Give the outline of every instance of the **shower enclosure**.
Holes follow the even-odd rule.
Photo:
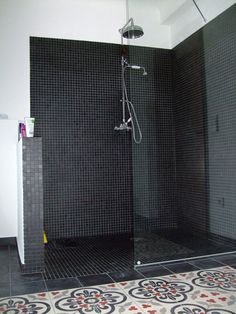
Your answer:
[[[127,39],[130,33],[139,38],[126,40],[122,37],[121,44],[74,40],[34,37],[30,38],[31,106],[31,116],[36,118],[35,135],[42,137],[43,154],[44,226],[49,242],[45,249],[46,278],[51,279],[120,271],[146,264],[158,263],[236,251],[236,87],[235,83],[236,73],[235,57],[236,53],[236,5],[232,6],[193,34],[170,49],[159,48],[160,32],[150,23],[157,18],[154,11],[156,1],[128,0],[127,23],[119,26]],[[193,6],[197,18],[203,23],[202,15]],[[159,45],[150,47],[150,38]],[[188,6],[194,5],[192,1],[186,1]]]
[[[145,25],[149,29],[147,19],[143,20],[135,0],[128,0],[129,15],[144,29],[144,36],[135,40],[130,40],[128,44],[130,64],[142,64],[149,75],[143,80],[134,70],[129,73],[129,93],[131,101],[135,104],[135,108],[142,132],[142,142],[139,146],[132,142],[134,245],[134,266],[191,258],[236,251],[236,92],[235,80],[236,76],[235,56],[236,50],[236,5],[231,7],[199,30],[176,46],[171,50],[145,47]]]

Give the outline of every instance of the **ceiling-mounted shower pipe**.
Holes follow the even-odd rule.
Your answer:
[[[129,100],[126,86],[125,77],[125,70],[128,68],[136,70],[142,70],[144,75],[148,75],[144,67],[137,65],[130,65],[122,53],[121,58],[121,65],[122,69],[121,74],[122,98],[121,100],[122,104],[123,112],[123,116],[122,123],[114,128],[114,129],[118,131],[123,130],[129,131],[130,129],[132,132],[133,139],[136,144],[140,144],[142,140],[142,134],[141,130],[135,110],[134,106],[130,100]],[[144,33],[142,27],[134,24],[133,18],[130,18],[126,23],[119,31],[121,35],[121,44],[123,48],[123,37],[129,39],[135,39],[141,37]],[[129,117],[126,118],[126,109]]]
[[[205,23],[207,22],[207,20],[200,9],[195,0],[192,0],[194,4],[202,18]]]

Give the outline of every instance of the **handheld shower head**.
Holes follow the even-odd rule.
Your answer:
[[[130,67],[132,69],[141,70],[142,69],[143,70],[143,74],[144,76],[147,75],[146,69],[144,67],[136,65],[129,65],[131,66],[127,66]]]
[[[129,66],[133,69],[141,70],[140,69],[142,68],[140,66],[134,65]]]

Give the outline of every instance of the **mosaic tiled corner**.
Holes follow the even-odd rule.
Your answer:
[[[6,298],[0,300],[0,312],[5,314],[16,313],[22,314],[27,313],[41,314],[50,313],[62,314],[63,313],[78,313],[83,314],[90,313],[111,314],[109,313],[158,314],[236,314],[236,270],[227,266],[208,270],[202,270],[186,273],[176,274],[160,277],[148,278],[140,280],[122,282],[103,285],[92,287],[85,287],[67,290],[56,291],[32,295],[13,297],[12,299]]]
[[[23,178],[24,222],[24,238],[25,248],[24,252],[25,258],[25,263],[22,267],[22,271],[26,273],[34,273],[42,271],[44,268],[44,255],[43,232],[43,185],[42,142],[42,138],[35,138],[23,138]]]

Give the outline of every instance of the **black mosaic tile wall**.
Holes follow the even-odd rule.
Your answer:
[[[133,145],[132,153],[133,163],[133,199],[135,218],[135,225],[138,230],[145,228],[147,230],[159,231],[165,229],[172,229],[177,227],[176,195],[175,166],[175,142],[173,108],[172,60],[172,55],[170,50],[130,46],[129,49],[129,59],[131,64],[144,66],[148,74],[147,76],[143,76],[141,71],[130,71],[130,96],[135,108],[143,135],[143,139],[141,145]]]
[[[173,60],[174,84],[175,109],[176,163],[177,197],[177,206],[179,227],[182,231],[207,233],[208,210],[207,175],[207,152],[206,148],[207,140],[207,133],[205,127],[205,112],[206,108],[205,91],[204,52],[202,36],[202,32],[199,31],[180,44],[174,49]]]
[[[38,272],[44,269],[44,255],[43,232],[43,180],[42,157],[42,138],[23,138],[22,152],[23,166],[23,200],[24,222],[24,245],[25,263],[22,268],[23,272],[28,273]]]
[[[235,231],[236,215],[235,207],[236,203],[235,192],[236,165],[235,161],[236,123],[236,91],[233,87],[235,80],[236,66],[235,62],[236,46],[236,5],[234,5],[176,47],[174,51],[175,114],[176,148],[177,200],[180,227],[184,230],[192,231],[201,234],[207,233],[215,239],[217,234],[218,239],[236,239]]]
[[[207,112],[209,165],[209,231],[215,235],[232,240],[235,245],[236,235],[236,155],[236,64],[235,60],[236,50],[236,4],[209,24],[204,30],[203,37],[205,65],[205,73]]]
[[[31,114],[37,118],[36,135],[43,136],[44,186],[45,228],[50,238],[101,235],[131,232],[133,220],[133,185],[132,178],[137,168],[132,172],[132,157],[137,156],[134,150],[142,149],[141,160],[134,160],[133,165],[139,168],[138,180],[135,184],[134,202],[141,197],[140,209],[142,218],[147,218],[153,229],[175,226],[174,205],[174,149],[171,98],[172,79],[171,74],[171,54],[169,50],[134,47],[136,59],[130,61],[147,67],[148,77],[143,77],[139,71],[135,72],[135,78],[131,74],[130,88],[134,82],[138,97],[132,95],[140,122],[144,138],[141,145],[136,146],[132,143],[130,134],[114,131],[114,127],[122,122],[121,87],[120,45],[55,39],[31,38]],[[148,178],[142,174],[145,168],[148,172]],[[150,158],[145,160],[146,149]],[[142,195],[137,193],[142,190]]]
[[[120,123],[122,118],[120,79],[121,74],[120,63],[120,49],[119,45],[90,42],[39,38],[31,38],[31,113],[36,119],[36,135],[43,137],[44,189],[44,223],[49,238],[55,238],[97,235],[130,232],[132,227],[132,179],[131,158],[132,148],[130,134],[115,131],[114,127]]]

